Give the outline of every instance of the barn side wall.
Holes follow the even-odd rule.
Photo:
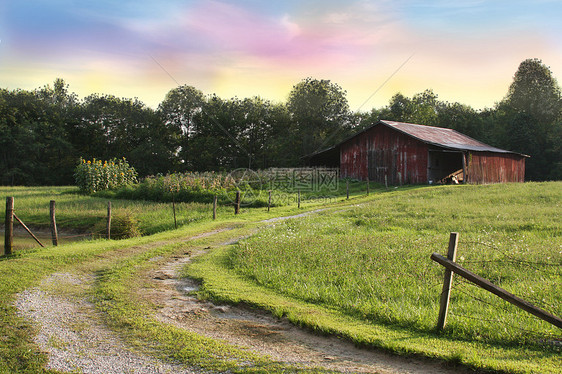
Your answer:
[[[467,183],[478,184],[516,182],[524,182],[525,174],[525,157],[514,154],[507,154],[487,152],[470,152],[468,156],[467,178]]]
[[[387,184],[395,185],[428,183],[427,171],[428,165],[428,149],[426,144],[383,125],[372,128],[343,143],[340,150],[340,172],[342,177],[347,177],[362,180],[366,180],[368,176],[369,180],[385,184],[385,175]]]
[[[366,133],[362,133],[340,145],[340,176],[343,178],[351,178],[361,180],[367,180],[368,173],[367,156],[367,150],[368,146]]]

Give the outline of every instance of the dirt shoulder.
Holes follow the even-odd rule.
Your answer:
[[[192,258],[205,254],[207,250],[192,251],[191,256],[178,256],[143,275],[142,283],[151,285],[142,291],[142,296],[157,306],[156,318],[160,321],[206,336],[221,340],[271,357],[276,360],[290,364],[306,367],[318,367],[348,373],[466,373],[470,371],[429,360],[392,355],[378,350],[357,348],[352,343],[336,337],[317,334],[309,330],[296,327],[285,319],[277,318],[266,312],[241,306],[221,305],[198,300],[194,294],[200,285],[190,278],[179,278],[180,269],[190,262]]]

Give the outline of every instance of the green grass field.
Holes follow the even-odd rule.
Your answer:
[[[12,258],[2,258],[0,262],[0,328],[4,337],[0,342],[0,372],[39,372],[46,360],[31,340],[35,330],[17,315],[11,303],[16,293],[33,286],[50,273],[60,271],[88,271],[103,274],[94,290],[99,309],[106,314],[108,323],[137,345],[155,348],[159,355],[198,365],[209,370],[240,372],[290,372],[294,369],[164,325],[154,319],[151,305],[137,299],[141,285],[134,281],[142,272],[159,265],[146,259],[157,257],[166,258],[185,251],[187,247],[178,243],[182,238],[228,225],[236,228],[209,240],[200,239],[190,245],[215,249],[185,269],[185,274],[203,280],[201,296],[233,303],[246,303],[288,318],[296,324],[348,339],[360,345],[379,347],[401,355],[422,355],[485,370],[519,373],[558,373],[562,362],[560,347],[551,343],[562,339],[560,330],[455,277],[447,328],[441,335],[434,331],[444,268],[429,259],[431,252],[446,253],[449,232],[458,231],[460,236],[457,260],[467,268],[556,315],[562,315],[562,244],[560,218],[562,211],[562,182],[476,186],[410,187],[374,191],[366,198],[362,183],[352,184],[351,200],[335,196],[331,205],[306,202],[300,211],[295,205],[278,207],[269,212],[264,208],[244,208],[241,215],[235,217],[231,206],[219,207],[219,221],[212,222],[210,204],[187,204],[178,217],[180,228],[174,231],[170,204],[139,201],[111,200],[115,210],[125,210],[138,219],[145,233],[161,232],[150,236],[118,241],[100,240],[20,252]],[[28,224],[39,227],[48,226],[48,201],[57,200],[57,220],[65,230],[82,231],[94,226],[105,217],[107,198],[79,196],[72,187],[1,188],[0,197],[15,196],[16,213]],[[264,219],[320,208],[328,209],[309,216],[275,223],[255,223]],[[220,247],[228,238],[247,234],[256,228],[259,232],[235,245]]]
[[[135,218],[138,222],[138,227],[142,235],[148,235],[175,228],[171,196],[162,195],[163,202],[152,201],[157,197],[150,195],[151,199],[142,200],[143,194],[131,195],[132,200],[120,199],[115,196],[129,196],[121,191],[104,191],[90,196],[81,194],[76,187],[8,187],[0,186],[0,216],[5,217],[5,198],[9,196],[14,197],[15,214],[27,225],[40,230],[49,230],[49,200],[56,200],[56,215],[57,227],[68,236],[79,238],[79,234],[93,234],[98,237],[105,235],[105,224],[107,217],[107,202],[112,201],[112,215],[127,215]],[[212,203],[192,202],[176,202],[176,221],[178,226],[209,221],[212,217]],[[340,200],[346,196],[345,183],[341,182],[335,191],[303,192],[301,198],[301,207],[318,206]],[[268,190],[256,190],[254,194],[242,194],[242,210],[247,213],[257,210],[262,211],[267,208]],[[297,192],[272,191],[272,206],[276,211],[290,209],[297,205]],[[230,191],[228,196],[221,194],[216,214],[219,219],[232,219],[234,194]],[[350,196],[359,196],[365,194],[366,184],[353,181],[350,185]],[[35,245],[25,235],[18,235],[25,240],[25,245]],[[371,183],[371,190],[375,191],[381,187]],[[2,217],[0,227],[5,223]],[[207,196],[207,192],[203,191],[202,195]]]
[[[562,340],[561,330],[523,311],[458,277],[454,281],[448,324],[440,336],[435,331],[444,269],[429,259],[432,252],[446,254],[449,232],[460,232],[457,260],[460,264],[500,286],[557,316],[562,316],[562,241],[560,219],[562,211],[562,182],[475,186],[445,186],[378,194],[372,201],[333,212],[324,212],[304,218],[278,223],[263,230],[258,234],[199,263],[187,273],[209,281],[205,288],[205,294],[225,301],[254,303],[273,310],[279,307],[249,296],[248,288],[239,293],[225,288],[218,279],[211,280],[209,274],[217,276],[216,269],[228,270],[233,278],[223,280],[231,285],[234,279],[267,299],[271,293],[305,305],[331,310],[355,323],[408,331],[417,336],[441,337],[443,341],[470,342],[457,359],[472,366],[502,369],[507,361],[497,360],[490,352],[496,349],[506,349],[513,354],[508,371],[533,371],[539,355],[546,358],[542,371],[558,370],[552,362],[560,362],[560,347],[552,343]],[[294,318],[295,322],[348,337],[358,343],[385,347],[397,352],[416,352],[448,358],[451,352],[416,347],[420,341],[388,344],[372,338],[368,327],[352,332],[319,319],[311,321],[305,314]],[[295,313],[282,307],[281,315]],[[527,365],[518,365],[517,359],[527,360]]]
[[[129,214],[137,219],[139,228],[143,234],[151,234],[175,228],[174,227],[172,204],[147,201],[137,201],[113,199],[105,197],[90,196],[79,194],[76,187],[0,187],[0,196],[3,202],[0,208],[0,213],[4,218],[5,210],[5,197],[14,196],[15,213],[29,226],[39,228],[49,228],[49,200],[56,200],[56,219],[58,228],[64,231],[77,233],[94,233],[98,235],[104,234],[104,228],[107,217],[107,202],[112,201],[112,215]],[[211,219],[212,209],[211,204],[193,203],[176,203],[176,218],[179,226],[195,222]],[[218,206],[218,215],[230,215],[232,210],[225,206]]]

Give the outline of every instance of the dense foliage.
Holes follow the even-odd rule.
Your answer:
[[[92,193],[104,190],[117,188],[132,184],[137,182],[137,173],[135,169],[129,165],[125,158],[117,160],[113,159],[108,161],[96,160],[95,158],[92,160],[87,160],[81,159],[75,170],[75,178],[76,184],[83,193]]]
[[[562,179],[562,103],[559,85],[547,66],[537,59],[522,61],[505,98],[492,108],[479,111],[463,104],[440,101],[433,91],[427,90],[410,98],[397,93],[387,106],[364,113],[350,113],[345,90],[331,81],[307,78],[295,85],[289,94],[287,103],[274,103],[258,97],[223,99],[215,95],[205,95],[194,87],[184,85],[171,90],[155,111],[138,100],[95,94],[79,100],[62,79],[57,79],[52,87],[48,85],[33,91],[0,89],[0,185],[73,184],[72,170],[80,157],[106,159],[126,157],[142,177],[159,173],[192,171],[227,170],[243,167],[255,169],[297,166],[302,164],[304,156],[332,145],[349,135],[382,119],[401,121],[452,128],[494,146],[528,154],[527,178],[533,180]]]
[[[227,172],[189,172],[150,176],[145,177],[140,183],[127,185],[108,192],[97,193],[96,196],[103,196],[121,199],[166,202],[186,202],[213,203],[215,196],[219,205],[232,206],[236,199],[236,192],[240,192],[240,202],[242,207],[284,206],[298,203],[299,198],[302,203],[308,202],[331,201],[338,195],[346,195],[346,184],[337,178],[338,173],[337,169],[315,168],[274,168],[255,171],[243,168]],[[349,184],[349,190],[350,194],[358,193],[363,194],[366,190],[366,183],[357,181]],[[370,188],[379,188],[378,184],[370,182]]]

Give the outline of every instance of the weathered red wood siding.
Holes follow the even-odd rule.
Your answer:
[[[349,140],[341,145],[340,152],[340,175],[344,178],[352,178],[362,180],[366,180],[368,175],[367,154],[368,145],[366,133],[363,133]]]
[[[486,152],[470,152],[468,156],[467,179],[466,183],[477,184],[495,183],[518,182],[524,182],[525,170],[525,157],[517,154],[509,154]]]
[[[369,179],[384,184],[386,175],[388,185],[427,183],[428,179],[427,173],[428,161],[428,148],[425,143],[385,126],[376,126],[352,138],[342,144],[340,150],[340,170],[341,176],[363,180]]]

